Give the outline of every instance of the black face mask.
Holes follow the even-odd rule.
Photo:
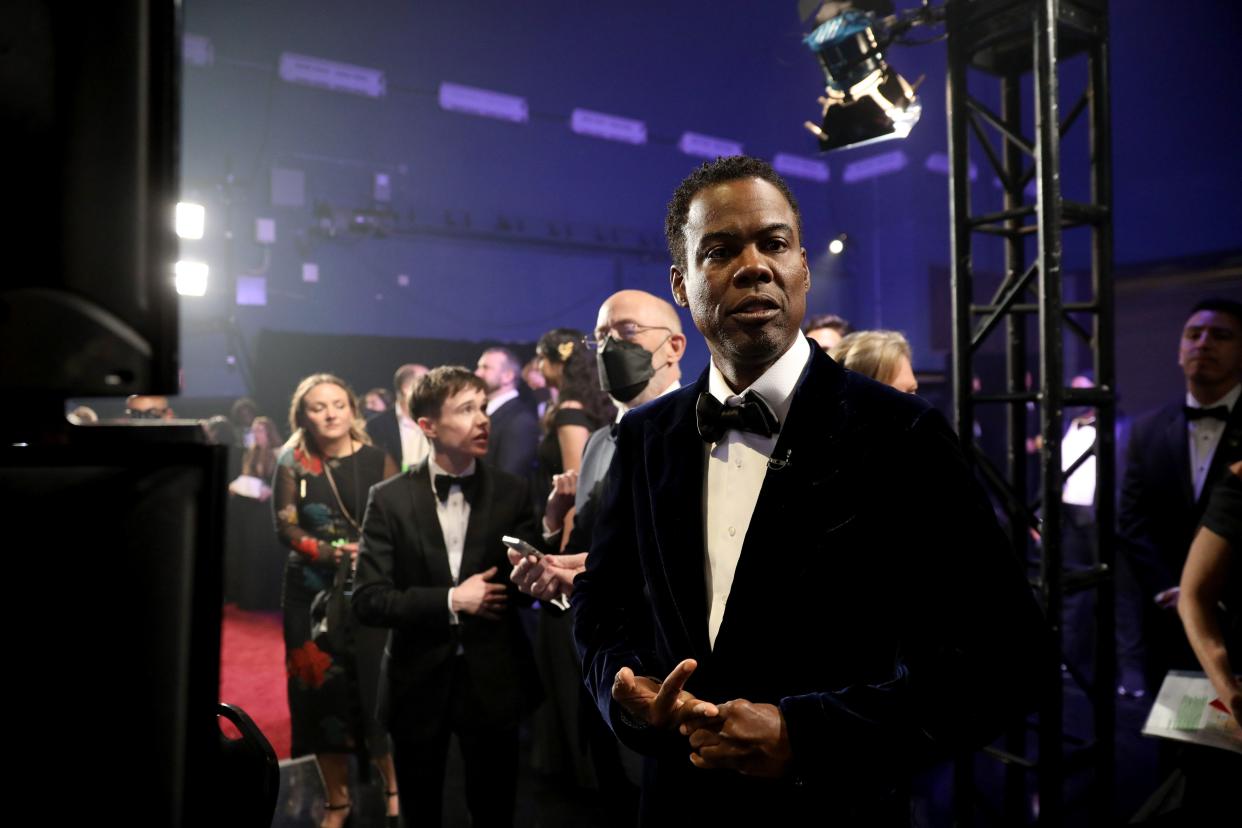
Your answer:
[[[605,340],[596,355],[601,388],[618,402],[627,403],[642,392],[655,372],[652,366],[652,353],[637,344],[615,338],[610,335]]]

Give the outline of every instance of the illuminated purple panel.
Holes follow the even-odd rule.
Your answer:
[[[772,166],[778,172],[784,175],[820,182],[827,182],[829,178],[829,169],[826,162],[785,153],[777,153],[773,159]]]
[[[283,52],[280,59],[279,76],[287,82],[376,98],[386,95],[386,81],[384,72],[376,69],[288,52]]]
[[[198,67],[208,67],[214,64],[214,47],[212,41],[207,37],[186,32],[183,37],[183,43],[182,56],[185,63]]]
[[[582,109],[574,109],[571,118],[571,129],[576,133],[604,139],[638,145],[645,144],[647,140],[647,128],[643,121]]]
[[[900,171],[907,166],[908,159],[905,153],[899,149],[853,162],[847,165],[842,174],[843,182],[852,183]]]
[[[525,98],[489,90],[445,82],[441,82],[439,92],[439,106],[445,110],[525,124],[529,118],[528,106]]]
[[[950,169],[949,160],[946,153],[933,153],[927,158],[924,166],[927,170],[945,175],[950,175]],[[968,172],[969,178],[972,182],[978,179],[978,166],[973,162],[969,162]]]
[[[683,154],[714,160],[719,157],[725,157],[743,154],[743,146],[740,142],[686,131],[681,137],[678,146]]]
[[[266,277],[260,276],[238,276],[236,286],[236,304],[240,306],[267,306]]]

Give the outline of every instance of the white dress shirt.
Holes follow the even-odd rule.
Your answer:
[[[397,419],[400,433],[402,457],[400,458],[402,471],[408,470],[421,462],[430,455],[430,446],[426,437],[416,422],[398,414]]]
[[[1064,480],[1062,502],[1069,504],[1083,506],[1093,506],[1095,502],[1096,478],[1096,457],[1094,453],[1079,465],[1077,469]],[[1096,434],[1095,422],[1085,423],[1075,421],[1071,423],[1064,437],[1061,447],[1062,471],[1066,470],[1094,445]]]
[[[1217,447],[1225,430],[1226,422],[1210,417],[1194,420],[1187,420],[1187,426],[1191,472],[1196,502],[1200,496]],[[1186,398],[1186,406],[1196,408],[1211,408],[1223,405],[1232,413],[1242,391],[1242,384],[1237,384],[1221,399],[1207,406],[1203,405],[1188,392]]]
[[[518,397],[520,393],[515,388],[497,395],[494,399],[489,399],[486,408],[486,413],[490,418],[497,409],[509,401]]]
[[[730,429],[721,441],[705,448],[706,460],[704,503],[705,573],[707,593],[709,641],[713,647],[722,622],[736,568],[778,435],[766,436]],[[751,392],[762,398],[780,423],[784,423],[790,407],[793,393],[811,352],[807,339],[799,334],[790,348],[757,380],[740,394],[734,394],[713,361],[709,370],[708,393],[725,405],[736,406],[742,404],[742,393]]]
[[[470,515],[470,504],[465,498],[460,485],[456,484],[451,486],[446,500],[442,502],[435,493],[435,483],[436,477],[450,474],[437,465],[433,457],[428,460],[429,474],[439,522],[447,554],[449,567],[454,583],[459,583],[461,565],[464,549],[464,542]],[[452,609],[453,588],[449,589],[447,600],[451,623],[458,623],[457,613]],[[476,463],[472,461],[469,467],[461,476],[469,476],[475,473]]]

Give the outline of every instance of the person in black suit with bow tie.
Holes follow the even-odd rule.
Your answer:
[[[503,535],[514,535],[541,544],[526,481],[481,462],[489,441],[485,383],[464,367],[448,366],[431,370],[414,388],[410,411],[431,443],[431,455],[417,466],[372,488],[363,524],[353,605],[362,623],[393,628],[382,666],[380,714],[391,735],[405,820],[439,826],[445,763],[450,733],[457,733],[465,764],[467,805],[475,826],[512,825],[516,782],[519,718],[541,700],[541,691],[535,665],[514,604],[522,597],[500,572],[507,564]]]
[[[711,364],[697,382],[632,411],[622,421],[585,572],[576,578],[572,607],[584,676],[601,712],[622,741],[647,756],[642,807],[644,824],[907,825],[911,770],[921,764],[994,738],[1030,698],[1041,624],[1031,591],[945,420],[926,403],[841,368],[800,333],[810,279],[796,202],[781,178],[762,160],[735,156],[704,165],[683,182],[670,203],[667,224],[674,301],[688,308],[711,353]]]
[[[1120,684],[1124,692],[1155,691],[1169,669],[1199,669],[1177,614],[1178,585],[1192,540],[1213,488],[1231,464],[1242,459],[1242,303],[1222,298],[1208,298],[1196,303],[1183,327],[1177,360],[1186,378],[1186,397],[1140,419],[1134,424],[1128,447],[1119,513],[1121,579],[1118,600],[1118,637]]]

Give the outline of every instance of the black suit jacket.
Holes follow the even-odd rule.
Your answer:
[[[533,408],[520,396],[503,403],[490,417],[489,445],[485,459],[494,466],[522,479],[528,479],[535,468],[537,452],[541,434],[538,418]]]
[[[652,758],[645,781],[644,813],[647,823],[696,814],[702,821],[763,819],[769,824],[908,824],[908,773],[920,761],[975,747],[996,736],[1009,716],[1026,709],[1034,678],[1041,619],[1024,576],[944,419],[924,402],[845,370],[815,347],[772,455],[788,464],[768,471],[753,514],[714,649],[708,641],[703,514],[705,447],[695,428],[695,400],[707,386],[707,372],[694,384],[641,407],[623,418],[586,570],[574,583],[575,630],[588,687],[621,740]],[[612,680],[622,666],[660,678],[687,656],[700,662],[686,689],[716,703],[736,698],[780,705],[795,758],[792,777],[775,782],[691,767],[686,737],[632,726],[611,701]]]
[[[448,716],[455,654],[461,644],[475,697],[468,701],[479,727],[512,725],[542,698],[531,650],[517,613],[517,605],[525,599],[506,578],[510,566],[500,537],[514,534],[534,544],[541,544],[525,482],[478,462],[475,469],[480,478],[470,511],[459,581],[495,565],[499,571],[493,580],[509,586],[509,605],[498,622],[462,613],[458,626],[451,625],[446,596],[453,584],[426,461],[412,469],[372,487],[364,519],[353,601],[354,611],[363,624],[393,628],[382,665],[380,716],[392,733],[416,739],[430,735]]]
[[[402,466],[403,458],[401,439],[396,410],[390,407],[387,411],[383,412],[366,422],[366,430],[374,445],[384,450],[389,456],[393,458],[398,468]]]
[[[1187,425],[1182,402],[1171,404],[1138,420],[1133,427],[1129,443],[1119,511],[1119,526],[1123,549],[1129,558],[1146,603],[1159,592],[1178,585],[1189,547],[1215,484],[1226,472],[1229,465],[1242,459],[1242,404],[1242,400],[1233,407],[1210,467],[1200,497],[1195,499],[1191,474]]]

